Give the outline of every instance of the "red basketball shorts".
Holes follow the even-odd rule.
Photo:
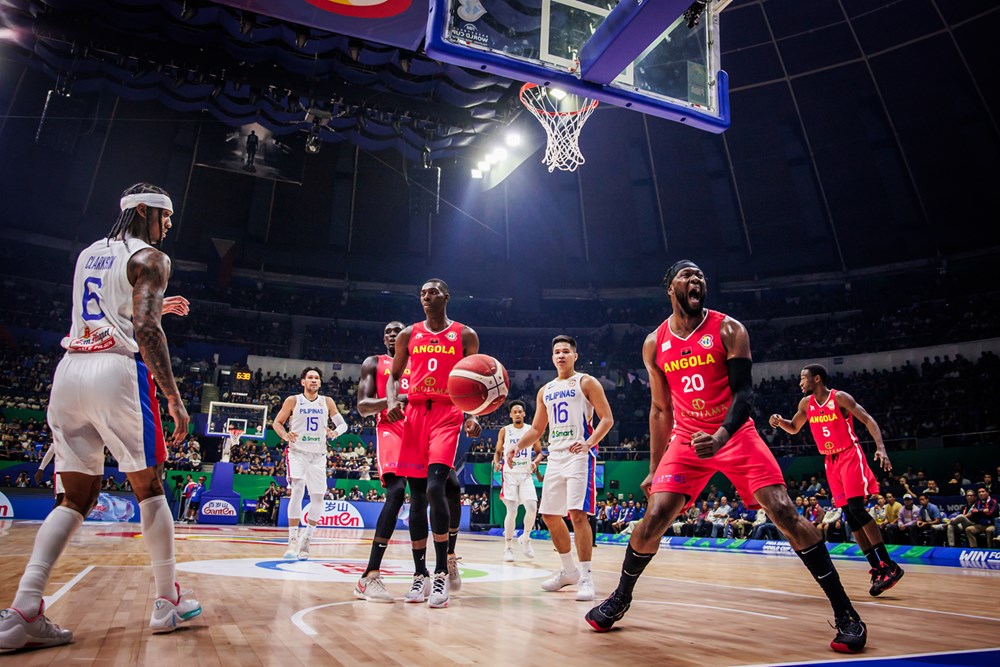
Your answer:
[[[384,476],[388,474],[400,474],[398,470],[405,427],[405,419],[397,422],[383,421],[376,426],[376,448],[378,472],[380,480],[384,481]]]
[[[831,502],[836,507],[845,507],[850,498],[859,497],[865,500],[868,496],[879,492],[879,486],[873,472],[866,461],[864,453],[859,444],[855,443],[851,448],[825,457],[825,470],[831,496]]]
[[[402,442],[396,474],[407,477],[426,478],[428,465],[438,463],[453,467],[459,439],[464,422],[464,413],[448,401],[437,401],[419,400],[406,405],[405,412],[405,423]]]
[[[759,507],[754,498],[754,492],[766,486],[785,485],[782,473],[772,453],[752,425],[747,424],[736,432],[722,449],[712,457],[705,459],[698,459],[690,442],[691,434],[674,432],[653,477],[652,493],[673,492],[689,496],[689,507],[702,491],[713,474],[720,471],[732,482],[746,505],[751,508]]]

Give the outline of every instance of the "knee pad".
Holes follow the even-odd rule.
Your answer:
[[[850,498],[844,512],[844,517],[847,523],[851,528],[852,531],[860,531],[869,523],[873,520],[871,516],[865,509],[864,500],[858,496],[854,498]]]
[[[387,507],[394,507],[397,514],[405,501],[406,479],[396,476],[392,476],[387,482],[384,502]]]
[[[311,511],[314,518],[321,518],[324,510],[324,495],[320,493],[318,494],[310,494],[309,497],[311,507]],[[321,508],[317,516],[315,508]]]

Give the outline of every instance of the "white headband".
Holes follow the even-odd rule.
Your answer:
[[[120,207],[123,212],[129,208],[134,208],[140,203],[157,208],[161,208],[173,212],[174,210],[170,197],[164,194],[156,193],[140,193],[123,196],[120,201]]]

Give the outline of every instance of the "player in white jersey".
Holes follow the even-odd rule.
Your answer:
[[[274,431],[287,443],[286,456],[286,473],[291,491],[288,507],[289,538],[285,558],[308,559],[312,533],[323,513],[326,485],[327,439],[334,439],[347,432],[348,426],[331,398],[318,394],[323,380],[321,370],[314,367],[306,367],[300,376],[303,393],[286,398],[273,423]],[[308,490],[310,508],[305,531],[298,532],[303,498]],[[328,428],[331,420],[336,428]]]
[[[522,436],[515,449],[526,449],[537,443],[547,426],[549,431],[547,466],[543,484],[540,510],[562,562],[561,570],[541,584],[544,591],[557,591],[568,585],[579,584],[576,599],[580,601],[593,600],[595,596],[591,568],[593,534],[589,516],[595,513],[596,499],[595,477],[598,444],[607,434],[615,422],[602,385],[594,377],[574,371],[578,357],[575,339],[567,335],[559,335],[552,340],[552,358],[558,377],[538,390],[536,412],[531,426]],[[580,566],[578,570],[572,558],[570,534],[563,520],[568,513],[572,523]],[[591,423],[595,411],[600,421],[595,429]],[[506,460],[513,462],[515,454],[511,452]]]
[[[160,325],[171,262],[158,248],[170,228],[173,205],[165,190],[141,182],[125,191],[120,201],[120,215],[107,237],[85,248],[76,261],[71,328],[61,345],[68,351],[56,368],[47,415],[53,438],[56,469],[65,494],[37,531],[34,547],[11,607],[0,611],[0,649],[53,646],[72,642],[72,632],[54,625],[45,617],[42,596],[53,565],[96,502],[104,469],[104,446],[109,449],[127,475],[139,503],[144,544],[150,555],[156,593],[150,625],[154,632],[168,632],[201,613],[201,604],[183,594],[175,578],[174,525],[161,481],[165,446],[155,385],[166,396],[168,411],[176,426],[171,441],[178,445],[188,434],[189,418],[172,373],[166,338]]]
[[[532,477],[542,458],[542,450],[539,442],[535,443],[533,449],[519,450],[517,446],[528,427],[525,423],[525,405],[523,401],[515,400],[508,405],[512,423],[503,427],[499,432],[494,459],[494,468],[502,473],[501,499],[506,507],[504,526],[505,547],[503,557],[504,562],[514,562],[513,547],[516,525],[516,516],[520,505],[525,506],[524,529],[519,542],[524,553],[529,558],[534,558],[534,551],[530,542],[530,531],[535,521],[538,506],[537,495]],[[513,454],[511,461],[506,460],[509,454]]]

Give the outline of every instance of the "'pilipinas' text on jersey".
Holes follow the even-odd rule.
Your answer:
[[[835,454],[846,450],[858,444],[858,440],[853,427],[853,416],[849,414],[845,417],[841,408],[837,405],[835,400],[836,390],[831,389],[829,396],[824,404],[819,404],[814,395],[809,398],[807,413],[810,429],[820,454],[828,455]]]
[[[512,424],[504,426],[505,434],[503,456],[503,473],[518,473],[531,474],[531,464],[534,452],[532,448],[528,448],[520,450],[516,453],[513,461],[513,465],[509,465],[507,459],[509,454],[521,440],[525,431],[530,427],[524,423],[519,429]]]
[[[662,323],[656,333],[656,365],[664,374],[669,387],[673,409],[674,433],[686,436],[698,431],[713,434],[722,424],[732,401],[732,393],[729,386],[727,355],[721,336],[721,326],[726,314],[706,309],[706,318],[692,333],[685,337],[676,336],[669,328],[669,319]],[[752,419],[740,428],[753,425]]]
[[[386,387],[391,376],[391,369],[393,361],[393,357],[386,355],[378,355],[376,374],[376,398],[382,399],[387,397]],[[398,430],[401,434],[405,419],[394,422],[387,421],[387,409],[377,414],[377,423],[391,430]],[[410,370],[408,365],[399,383],[399,394],[404,395],[409,394],[410,380]]]
[[[327,453],[327,431],[329,419],[329,412],[326,399],[323,395],[317,395],[317,398],[311,401],[302,394],[295,396],[296,403],[289,420],[290,430],[296,433],[298,437],[295,442],[289,445],[289,450],[310,453]]]
[[[544,386],[542,397],[548,415],[549,443],[548,449],[550,458],[554,456],[570,455],[569,449],[573,444],[586,441],[592,433],[593,406],[585,396],[582,385],[585,374],[577,373],[566,379],[556,378]],[[596,444],[590,451],[578,454],[596,456]]]
[[[412,326],[408,347],[410,376],[408,397],[411,403],[416,400],[450,400],[447,388],[449,374],[454,367],[464,356],[461,334],[464,327],[460,322],[453,322],[441,332],[430,332],[422,321]]]

